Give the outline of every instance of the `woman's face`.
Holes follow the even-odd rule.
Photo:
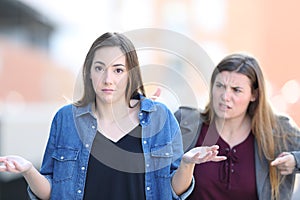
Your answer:
[[[103,47],[97,50],[96,50],[92,64],[90,72],[90,77],[92,81],[92,84],[96,94],[96,98],[102,103],[115,103],[119,102],[123,103],[126,101],[125,98],[126,87],[128,82],[128,72],[126,64],[126,57],[122,52],[119,47]]]
[[[246,76],[240,73],[224,71],[217,75],[212,89],[213,107],[217,118],[221,118],[226,120],[238,118],[243,118],[246,114],[248,106],[251,101],[255,101],[255,95],[252,94],[251,88],[251,84],[250,79]]]

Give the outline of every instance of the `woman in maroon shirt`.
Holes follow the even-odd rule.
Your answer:
[[[220,145],[219,156],[226,156],[228,159],[220,162],[210,162],[202,164],[196,166],[194,171],[195,183],[195,188],[189,200],[219,200],[245,199],[253,200],[260,199],[264,200],[269,199],[282,199],[286,200],[291,199],[295,177],[295,172],[300,170],[300,143],[299,130],[291,126],[287,118],[275,115],[267,101],[265,89],[264,77],[258,63],[254,58],[247,55],[239,54],[233,54],[224,58],[217,66],[212,75],[210,86],[210,100],[203,113],[196,109],[181,107],[175,114],[177,119],[180,123],[185,151],[196,146],[204,146],[215,144]]]

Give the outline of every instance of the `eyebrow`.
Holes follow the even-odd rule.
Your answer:
[[[243,87],[241,86],[230,86],[230,88],[237,89],[243,89]],[[216,84],[220,84],[227,87],[229,86],[219,81],[216,81]]]
[[[95,61],[94,64],[99,64],[105,66],[106,66],[104,62],[100,61]],[[117,67],[121,66],[125,67],[125,65],[120,63],[121,64],[114,64],[113,67]]]
[[[105,63],[101,61],[95,61],[94,64],[100,64],[105,66]]]
[[[123,64],[115,64],[112,66],[116,67],[121,66],[125,67],[125,65]]]

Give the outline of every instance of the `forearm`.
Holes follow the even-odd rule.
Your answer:
[[[178,195],[180,195],[186,191],[187,191],[191,184],[192,183],[193,173],[195,165],[195,164],[190,163],[188,164],[182,161],[181,161],[180,165],[174,175],[172,179],[172,185],[174,192]]]
[[[23,175],[29,186],[31,190],[35,195],[41,199],[50,199],[51,187],[49,181],[41,174],[39,172],[36,168],[32,167],[30,170],[23,174]]]

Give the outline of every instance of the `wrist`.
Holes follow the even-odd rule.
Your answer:
[[[182,158],[181,163],[180,165],[184,168],[194,168],[195,167],[195,163],[190,162],[183,159]]]
[[[35,168],[34,168],[32,164],[28,169],[21,173],[23,176],[27,176],[33,173],[33,172]]]

